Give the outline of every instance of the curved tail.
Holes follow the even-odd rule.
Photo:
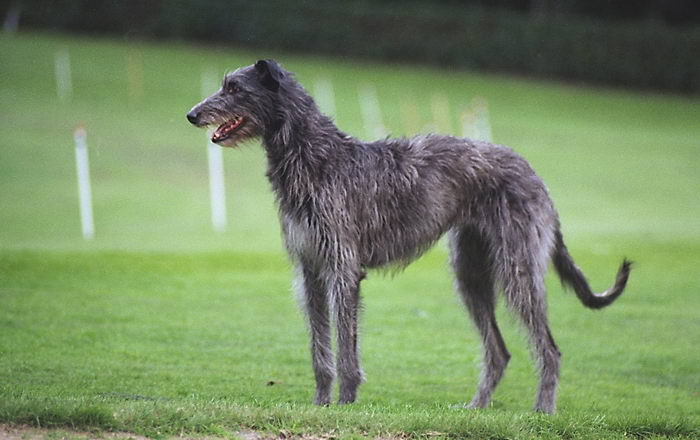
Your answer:
[[[594,309],[600,309],[612,303],[623,291],[626,285],[631,269],[632,262],[626,259],[624,259],[618,271],[615,282],[612,287],[602,293],[597,294],[592,291],[582,271],[577,267],[564,244],[561,232],[557,230],[555,247],[552,260],[555,268],[560,278],[563,286],[573,289],[580,300],[585,306]]]

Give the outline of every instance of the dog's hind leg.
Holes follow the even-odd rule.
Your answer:
[[[520,316],[524,325],[528,331],[534,357],[539,371],[540,379],[534,409],[541,412],[552,413],[556,410],[556,392],[558,381],[561,355],[557,346],[553,339],[548,325],[546,313],[546,301],[544,295],[544,284],[540,279],[529,285],[518,287],[511,291],[507,288],[505,292],[506,298],[511,297],[522,298],[508,301],[512,302],[511,306]]]
[[[556,406],[556,392],[558,381],[561,355],[548,326],[546,297],[545,286],[543,278],[546,266],[542,258],[538,258],[538,245],[530,240],[529,252],[524,249],[516,250],[522,246],[511,246],[514,251],[509,254],[513,257],[503,269],[505,299],[511,310],[519,315],[527,331],[532,348],[533,355],[539,371],[540,379],[534,409],[539,412],[554,413]],[[527,239],[519,242],[526,243]]]
[[[364,375],[361,369],[359,361],[358,328],[358,317],[360,302],[359,286],[364,274],[359,270],[346,273],[335,274],[332,286],[330,288],[331,295],[334,300],[335,315],[337,328],[338,351],[337,360],[337,367],[340,383],[339,403],[343,404],[355,402],[359,385],[364,381]]]
[[[495,317],[495,291],[494,280],[487,243],[477,231],[468,227],[451,230],[450,237],[451,261],[456,277],[457,288],[482,339],[484,350],[484,356],[483,369],[478,389],[468,407],[472,408],[485,408],[490,402],[493,391],[502,377],[510,357],[496,322]]]
[[[335,375],[335,367],[333,359],[329,306],[329,300],[325,280],[320,276],[318,271],[313,269],[309,264],[298,268],[297,282],[302,290],[300,293],[309,322],[309,328],[311,340],[312,364],[315,375],[316,385],[316,391],[314,403],[318,405],[330,405],[332,386]]]

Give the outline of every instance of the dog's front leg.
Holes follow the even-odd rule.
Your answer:
[[[318,405],[330,405],[332,385],[335,375],[335,367],[333,359],[327,282],[313,266],[308,264],[302,266],[298,272],[298,282],[302,289],[301,293],[309,323],[309,328],[311,340],[312,363],[316,381],[316,391],[314,403]]]
[[[359,360],[358,331],[358,312],[360,299],[359,286],[362,276],[361,271],[350,271],[350,273],[342,273],[335,276],[330,290],[333,301],[337,328],[338,349],[337,364],[338,375],[340,376],[340,386],[339,403],[343,404],[355,402],[358,387],[364,380],[364,375],[360,367]]]

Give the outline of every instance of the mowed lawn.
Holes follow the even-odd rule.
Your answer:
[[[0,40],[0,422],[50,427],[129,431],[153,436],[190,435],[230,436],[243,431],[334,437],[537,438],[696,438],[700,436],[700,142],[700,101],[695,98],[548,83],[512,77],[236,49],[38,34],[22,34]],[[215,234],[210,226],[205,133],[188,125],[184,113],[202,97],[202,77],[211,77],[268,56],[280,60],[313,92],[321,79],[333,82],[337,121],[344,130],[366,139],[357,91],[371,83],[377,90],[385,127],[395,136],[435,130],[460,134],[460,114],[476,95],[488,100],[494,139],[523,154],[547,183],[560,214],[569,249],[598,292],[608,287],[623,256],[636,261],[627,292],[610,308],[596,312],[585,309],[572,294],[563,292],[554,274],[548,277],[551,329],[564,356],[557,415],[547,416],[531,413],[537,379],[518,323],[501,307],[498,317],[513,359],[489,409],[475,412],[451,408],[470,399],[478,379],[480,344],[453,291],[443,243],[397,276],[373,274],[363,283],[362,358],[367,379],[357,404],[319,408],[310,404],[314,388],[305,323],[291,291],[292,270],[282,250],[273,199],[265,179],[264,155],[257,143],[224,152],[229,225],[225,234]],[[87,128],[97,237],[89,243],[81,239],[72,135],[77,123]],[[67,51],[71,61],[73,96],[62,102],[57,96],[53,62],[57,52]],[[434,121],[435,107],[448,100],[452,119]]]

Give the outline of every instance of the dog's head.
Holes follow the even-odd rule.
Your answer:
[[[205,99],[191,109],[186,118],[197,127],[217,126],[211,138],[212,142],[225,146],[233,147],[242,141],[260,136],[279,123],[277,111],[280,92],[284,82],[290,75],[275,60],[261,60],[253,65],[241,68],[224,76],[220,90]]]

